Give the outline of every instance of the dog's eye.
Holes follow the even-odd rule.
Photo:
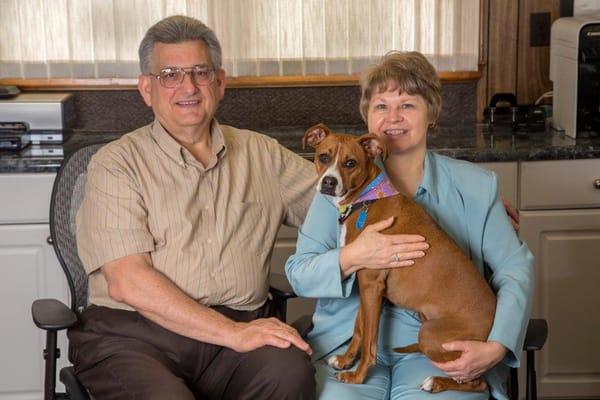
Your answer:
[[[319,162],[323,164],[326,164],[330,162],[331,158],[329,154],[323,153],[318,156]]]
[[[343,166],[346,168],[354,168],[357,164],[356,160],[352,159],[347,159],[349,160],[344,161]]]

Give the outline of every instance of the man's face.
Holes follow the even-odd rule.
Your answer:
[[[223,70],[215,71],[215,78],[212,83],[204,86],[195,84],[191,74],[186,74],[181,84],[173,88],[164,88],[156,77],[148,75],[139,75],[138,88],[146,104],[151,106],[156,117],[166,130],[175,135],[193,130],[197,132],[207,132],[218,105],[224,94],[225,86],[225,74]],[[201,41],[190,41],[174,44],[156,43],[153,49],[151,63],[151,74],[159,74],[161,70],[170,67],[188,68],[195,66],[205,66],[209,68],[214,68],[208,49],[205,43]]]

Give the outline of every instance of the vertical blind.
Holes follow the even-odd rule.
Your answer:
[[[180,14],[196,17],[214,29],[223,46],[224,66],[228,74],[234,76],[309,75],[318,74],[346,74],[359,72],[375,59],[391,50],[416,50],[425,54],[440,71],[477,71],[479,22],[479,0],[0,0],[0,78],[128,78],[138,76],[137,48],[144,33],[151,25],[165,16]]]

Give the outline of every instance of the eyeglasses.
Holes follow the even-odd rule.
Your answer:
[[[208,85],[213,82],[215,75],[215,71],[216,70],[197,65],[192,67],[185,68],[177,67],[168,67],[163,69],[157,74],[148,73],[148,75],[156,78],[163,87],[168,88],[176,88],[183,82],[185,75],[189,73],[192,79],[192,81],[195,85],[204,86]]]

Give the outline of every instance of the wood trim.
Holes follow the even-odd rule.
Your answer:
[[[354,86],[359,84],[359,75],[310,75],[308,76],[277,76],[255,77],[234,77],[227,78],[227,87],[232,88],[288,87],[335,86]],[[11,85],[16,86],[23,90],[137,90],[137,79],[101,78],[103,79],[0,79],[0,85]],[[439,73],[440,81],[447,83],[451,83],[467,81],[478,81],[481,75],[479,71],[453,71]]]
[[[522,0],[507,0],[505,1],[489,1],[488,32],[488,67],[487,72],[488,82],[487,87],[486,102],[490,99],[493,94],[502,92],[517,93],[517,55],[519,2]]]
[[[550,52],[550,46],[536,47],[530,46],[530,14],[535,13],[546,12],[550,13],[551,19],[551,23],[560,17],[560,7],[561,5],[559,0],[528,0],[526,1],[521,1],[519,13],[519,29],[518,52],[517,77],[516,85],[517,99],[519,104],[534,103],[539,96],[548,91],[552,90],[552,84],[549,78]]]
[[[476,111],[475,120],[479,122],[483,120],[483,112],[487,104],[488,76],[488,58],[489,36],[489,0],[480,0],[479,41],[479,60],[478,67],[481,74],[481,77],[477,84]]]

